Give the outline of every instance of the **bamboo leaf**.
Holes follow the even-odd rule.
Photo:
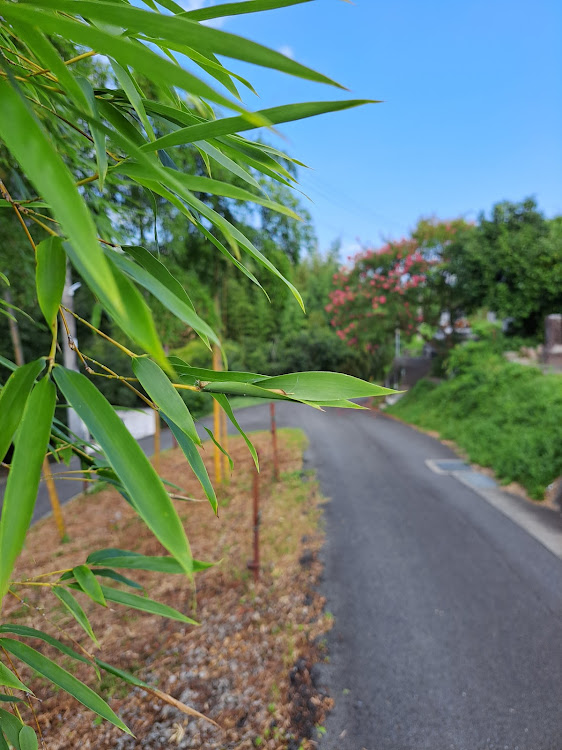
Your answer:
[[[140,447],[128,431],[113,409],[103,396],[85,376],[57,366],[54,370],[55,380],[67,400],[76,411],[106,455],[111,466],[127,491],[136,510],[160,542],[180,563],[187,574],[192,575],[192,558],[187,539],[178,515],[162,483]]]
[[[119,83],[138,116],[142,124],[149,139],[153,141],[155,137],[152,126],[147,116],[142,100],[141,96],[129,71],[123,68],[116,60],[112,60],[111,64]]]
[[[123,731],[132,736],[131,732],[102,698],[87,686],[57,664],[26,644],[7,638],[0,638],[0,645],[21,661],[25,663],[48,680],[71,695],[83,705],[109,721]],[[0,715],[0,721],[4,729],[4,711]]]
[[[102,191],[108,167],[108,162],[106,150],[106,139],[104,131],[95,125],[91,125],[91,133],[94,143],[95,150],[98,169],[98,180],[100,189]],[[76,80],[84,94],[87,105],[87,109],[94,118],[99,118],[97,102],[91,83],[86,79],[79,77]]]
[[[186,405],[163,371],[152,361],[144,357],[133,360],[132,366],[134,374],[150,397],[157,405],[164,415],[168,416],[184,433],[195,444],[200,445],[201,441],[197,433],[193,419]]]
[[[256,385],[265,389],[281,389],[297,399],[318,402],[336,401],[355,398],[388,395],[396,392],[396,391],[343,374],[330,372],[302,372],[273,377],[269,377],[256,381]]]
[[[172,147],[232,134],[239,133],[259,127],[248,122],[245,118],[236,116],[209,121],[191,125],[161,137],[149,144],[142,146],[142,150],[154,150]],[[370,103],[378,103],[373,100],[348,100],[344,101],[335,101],[313,102],[284,105],[255,112],[273,125],[300,120],[326,113],[339,111]]]
[[[88,595],[93,601],[103,606],[107,606],[100,585],[92,571],[85,565],[81,565],[76,567],[72,570],[72,574],[84,593]]]
[[[233,460],[229,453],[226,450],[218,441],[215,437],[212,431],[209,428],[205,427],[204,428],[208,435],[211,440],[218,450],[223,453],[223,454],[228,460],[231,472],[233,470],[234,464]]]
[[[172,16],[157,14],[128,5],[106,2],[101,5],[91,0],[32,0],[35,7],[52,8],[125,28],[131,31],[143,33],[149,32],[152,37],[157,36],[165,42],[169,41],[187,45],[201,52],[208,52],[269,68],[301,78],[342,88],[342,86],[331,79],[275,51],[250,40],[210,27],[201,25],[190,19],[184,14]],[[58,33],[67,33],[64,27]]]
[[[164,415],[164,421],[168,424],[188,462],[200,483],[215,513],[218,513],[218,503],[214,489],[210,481],[204,462],[195,445],[175,423]]]
[[[255,467],[259,472],[259,459],[255,448],[246,434],[242,429],[236,419],[231,406],[226,396],[222,394],[212,394],[213,399],[215,399],[225,411],[228,417],[245,442],[254,461]]]
[[[227,370],[223,371],[219,371],[203,368],[198,368],[192,367],[176,356],[169,356],[169,362],[185,381],[193,384],[197,381],[211,381],[249,383],[253,383],[266,378],[266,376],[254,373],[246,372],[231,371]]]
[[[37,245],[36,258],[36,286],[39,305],[47,323],[50,328],[54,325],[64,289],[66,274],[66,256],[62,247],[62,243],[60,237],[50,237]]]
[[[26,725],[21,728],[19,735],[20,750],[38,750],[38,742],[37,737],[35,731],[31,727]]]
[[[92,217],[75,186],[71,175],[40,126],[20,96],[5,82],[0,82],[0,97],[3,109],[3,116],[0,120],[0,135],[38,191],[48,198],[53,212],[69,239],[63,246],[76,268],[120,327],[158,361],[165,361],[164,354],[149,311],[136,288],[111,265],[102,252],[98,243]]]
[[[45,360],[41,358],[20,367],[13,371],[0,392],[0,413],[2,417],[2,430],[0,430],[0,462],[4,458],[23,415],[26,403],[36,378],[44,368]]]
[[[0,601],[7,589],[13,566],[22,548],[26,533],[30,523],[36,499],[40,478],[42,465],[48,444],[55,405],[56,392],[53,384],[46,376],[33,389],[26,403],[16,442],[3,500],[2,515],[0,521],[0,558],[2,562],[0,570]]]
[[[174,170],[174,177],[184,185],[188,190],[226,197],[245,202],[253,202],[276,212],[283,214],[300,221],[300,217],[293,211],[285,206],[248,191],[235,185],[206,177],[181,173]],[[116,170],[127,176],[134,178],[138,176],[146,178],[146,169],[141,165],[129,162],[117,166]],[[165,171],[173,171],[168,168],[164,167]]]
[[[38,192],[47,198],[54,215],[68,237],[78,260],[78,271],[92,285],[94,292],[103,291],[103,296],[118,315],[125,312],[117,287],[97,240],[95,227],[91,216],[74,183],[72,176],[41,127],[20,96],[5,80],[0,85],[0,94],[3,115],[0,119],[0,136]]]
[[[101,29],[27,4],[3,4],[2,15],[8,18],[23,21],[50,34],[56,34],[116,59],[123,65],[129,65],[157,84],[177,86],[194,95],[202,97],[235,111],[242,113],[257,125],[268,124],[263,120],[245,111],[243,107],[216,91],[209,85],[175,63],[165,59],[145,46],[129,40],[122,36],[116,36]],[[87,9],[81,0],[70,9],[78,14],[107,23],[120,23],[120,20],[111,19],[100,13],[100,7],[95,3],[89,3]],[[147,23],[146,29],[152,30],[154,21],[165,16],[145,11],[138,11],[148,15],[142,20]],[[63,10],[62,5],[67,3],[56,1],[58,9]],[[36,7],[48,3],[34,3]],[[184,21],[196,27],[197,23]],[[122,10],[124,6],[117,6],[117,10]]]
[[[19,734],[23,725],[19,718],[18,718],[11,713],[3,709],[0,709],[0,725],[2,732],[6,737],[8,741],[16,750],[20,750],[19,739]]]
[[[27,626],[15,624],[7,623],[0,626],[0,633],[7,633],[17,635],[26,638],[36,638],[52,646],[67,656],[87,664],[91,664],[91,660],[82,654],[74,650],[65,644],[49,635],[43,631]]]
[[[0,702],[10,703],[25,702],[25,699],[17,697],[12,695],[7,695],[0,692]],[[0,738],[0,750],[3,750],[4,746],[1,743],[1,736]],[[8,747],[6,744],[6,748]]]
[[[145,570],[164,573],[182,574],[183,570],[175,558],[164,556],[146,556],[135,552],[113,548],[108,548],[90,554],[87,559],[87,563],[91,565],[101,565],[118,568],[137,570]],[[212,567],[214,563],[203,562],[198,560],[193,560],[193,571],[196,572]],[[94,570],[96,574],[100,571]]]
[[[185,323],[192,328],[206,341],[206,337],[219,344],[218,336],[213,330],[194,310],[191,301],[183,288],[160,261],[142,247],[124,246],[124,250],[136,260],[135,264],[126,256],[109,250],[107,251],[115,264],[127,275],[154,295],[166,307]]]
[[[97,646],[99,645],[90,623],[85,613],[80,605],[69,591],[61,586],[53,586],[52,591],[53,593],[76,620]]]
[[[107,601],[111,601],[118,604],[151,614],[157,615],[189,624],[194,625],[198,625],[198,623],[177,610],[167,605],[155,601],[149,598],[112,588],[102,586],[103,593]]]
[[[18,32],[29,48],[33,50],[34,55],[39,59],[46,69],[56,76],[59,84],[76,103],[80,107],[87,109],[89,105],[84,92],[80,85],[60,57],[57,51],[50,41],[39,29],[20,22],[16,26]]]
[[[207,8],[202,8],[195,10],[186,12],[185,16],[193,20],[203,21],[237,15],[277,9],[310,2],[312,0],[244,0],[244,2],[237,2],[227,3]]]
[[[92,571],[96,576],[105,577],[128,586],[135,589],[142,590],[143,586],[136,582],[124,576],[109,568],[99,568]],[[176,561],[181,573],[183,574],[183,570]],[[173,560],[175,558],[169,558]]]
[[[1,662],[0,663],[0,685],[10,688],[19,690],[30,693],[33,692],[25,685],[20,681],[12,671]]]

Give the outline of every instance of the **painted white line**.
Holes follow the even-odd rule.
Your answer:
[[[428,459],[424,463],[436,474],[452,476],[470,489],[528,533],[559,559],[562,559],[562,531],[547,519],[542,517],[537,513],[535,508],[522,499],[509,494],[497,487],[478,487],[471,479],[471,475],[478,474],[472,470],[467,471],[447,470],[445,461]]]

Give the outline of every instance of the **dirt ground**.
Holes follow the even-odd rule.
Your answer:
[[[316,685],[314,664],[324,659],[324,636],[332,622],[315,587],[322,568],[317,556],[322,543],[322,501],[315,480],[301,472],[305,435],[295,430],[279,430],[281,481],[273,482],[270,438],[266,432],[253,435],[263,465],[259,480],[261,511],[261,578],[256,585],[246,563],[253,557],[252,494],[253,468],[243,440],[231,438],[229,448],[235,463],[231,480],[219,489],[220,517],[215,518],[208,503],[177,502],[196,559],[220,563],[196,575],[196,593],[184,576],[122,571],[145,586],[150,597],[172,606],[202,623],[198,628],[114,605],[109,610],[95,605],[83,595],[80,599],[100,642],[98,651],[46,587],[15,587],[25,604],[11,597],[3,617],[13,622],[38,627],[63,640],[62,631],[98,657],[133,674],[214,720],[221,728],[189,716],[139,688],[131,688],[105,672],[99,682],[90,667],[63,657],[63,666],[100,693],[136,735],[133,740],[39,677],[20,670],[38,697],[34,704],[47,750],[134,748],[285,748],[295,750],[315,747],[330,700]],[[83,562],[89,552],[111,546],[154,555],[166,553],[114,489],[97,489],[64,506],[69,542],[60,545],[52,518],[42,521],[32,528],[16,574],[20,581],[53,570],[67,569]],[[196,498],[202,495],[179,449],[161,454],[161,474]],[[203,455],[211,473],[213,451],[208,443]],[[32,722],[30,711],[24,707],[21,715]],[[41,649],[49,656],[57,654],[46,645]]]

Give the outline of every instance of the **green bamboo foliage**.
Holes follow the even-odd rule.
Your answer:
[[[178,394],[183,390],[211,393],[244,437],[257,465],[257,453],[235,420],[227,395],[245,393],[316,406],[356,407],[349,399],[386,393],[380,387],[334,373],[306,373],[270,378],[253,373],[197,369],[165,355],[150,308],[155,298],[208,345],[221,344],[217,334],[196,310],[188,293],[160,259],[141,246],[121,246],[110,221],[120,210],[119,202],[107,202],[128,185],[169,202],[217,253],[260,287],[251,267],[262,266],[286,285],[302,306],[300,293],[239,229],[201,198],[205,195],[252,203],[294,218],[292,210],[265,195],[259,183],[263,175],[286,186],[296,185],[285,154],[245,136],[253,130],[363,105],[363,99],[293,103],[254,112],[243,103],[240,91],[253,91],[251,83],[228,69],[220,60],[244,61],[339,90],[339,83],[265,46],[202,23],[213,19],[296,6],[311,0],[245,0],[187,12],[173,0],[147,0],[143,3],[88,0],[0,0],[0,153],[7,153],[29,194],[15,197],[0,179],[0,210],[17,215],[36,266],[37,322],[46,321],[52,341],[42,358],[19,368],[2,358],[5,383],[0,392],[0,458],[10,461],[0,520],[0,598],[29,582],[13,580],[12,570],[23,547],[35,504],[44,458],[60,460],[79,454],[83,466],[117,488],[169,554],[152,558],[118,548],[85,553],[83,563],[45,583],[45,588],[96,644],[96,638],[80,600],[86,597],[99,606],[120,605],[194,625],[188,614],[148,598],[139,583],[119,571],[147,570],[190,577],[212,564],[193,560],[187,536],[166,486],[91,378],[62,367],[61,348],[76,343],[67,340],[69,311],[61,305],[68,261],[94,296],[98,307],[124,334],[118,341],[92,322],[89,327],[130,359],[130,371],[117,373],[79,351],[81,368],[89,374],[124,380],[168,423],[214,511],[218,501],[199,451],[201,441],[189,410]],[[0,700],[10,710],[0,709],[0,748],[36,749],[36,731],[21,722],[13,707],[35,699],[12,669],[11,659],[24,664],[123,731],[130,730],[97,693],[27,642],[49,644],[64,658],[89,663],[94,675],[104,669],[141,688],[144,683],[89,654],[72,648],[48,632],[4,621],[0,626],[0,648],[11,660],[0,659]],[[79,438],[54,416],[57,399],[73,408],[83,420],[96,446]],[[180,149],[195,149],[209,169],[209,177],[181,173],[174,164]],[[94,187],[106,208],[103,224],[87,189]],[[212,177],[212,163],[238,180],[238,185]],[[90,59],[89,75],[78,64]],[[91,62],[103,58],[102,68]]]

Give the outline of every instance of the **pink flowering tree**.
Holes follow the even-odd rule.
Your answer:
[[[331,323],[342,340],[362,353],[372,374],[380,374],[393,358],[395,329],[399,329],[403,340],[410,341],[417,333],[430,340],[438,327],[444,311],[448,311],[453,322],[462,314],[462,301],[456,299],[455,278],[448,272],[448,265],[459,231],[469,231],[470,227],[461,219],[445,223],[432,220],[421,220],[410,237],[391,242],[378,249],[364,249],[351,259],[352,265],[339,270],[333,277],[334,288],[326,309],[331,316]]]

